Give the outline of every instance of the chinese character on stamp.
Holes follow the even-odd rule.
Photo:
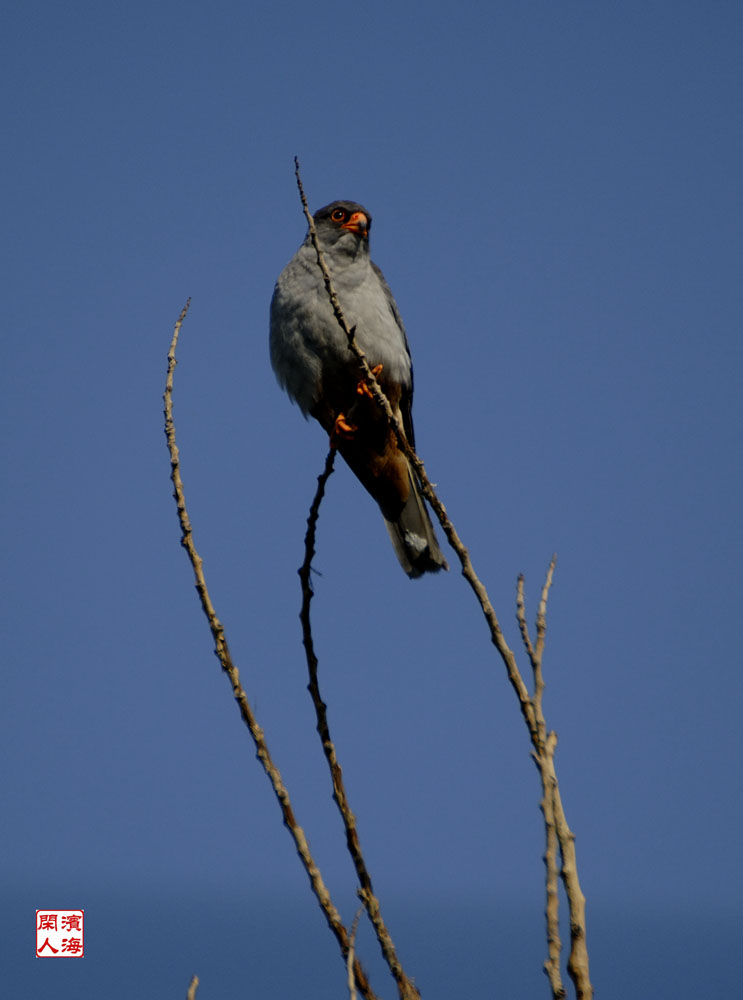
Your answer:
[[[36,910],[36,957],[84,957],[84,910]]]

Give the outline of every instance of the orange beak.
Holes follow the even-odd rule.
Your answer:
[[[368,237],[368,220],[366,215],[362,212],[354,212],[351,216],[341,227],[356,233],[364,237]]]

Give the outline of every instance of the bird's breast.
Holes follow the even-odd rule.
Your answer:
[[[347,337],[335,317],[316,260],[303,247],[279,276],[271,307],[271,354],[273,367],[281,384],[306,413],[313,409],[323,383],[347,370],[350,377],[357,377],[358,365],[349,349]],[[408,389],[411,383],[411,366],[403,332],[395,317],[386,292],[368,259],[339,267],[331,267],[331,276],[344,315],[371,367],[382,364],[384,378]]]

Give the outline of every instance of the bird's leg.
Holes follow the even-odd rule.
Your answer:
[[[344,414],[340,413],[336,418],[335,423],[330,435],[330,446],[336,448],[340,442],[345,441],[352,440],[355,434],[358,429],[357,425],[348,422]]]
[[[365,395],[372,400],[373,396],[370,388],[365,379],[360,379],[357,385],[356,392],[360,395]],[[383,368],[383,364],[380,363],[371,369],[373,375],[378,378]]]
[[[349,412],[349,416],[342,412],[337,414],[334,425],[330,434],[330,443],[332,447],[337,447],[339,443],[352,440],[358,430],[358,425],[352,422],[350,417],[357,405],[353,404]],[[372,393],[364,378],[357,383],[356,392],[358,396],[374,399]],[[377,379],[383,368],[383,364],[378,364],[371,369],[374,376]]]

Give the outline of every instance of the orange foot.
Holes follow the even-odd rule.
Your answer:
[[[370,398],[374,398],[367,382],[363,379],[358,382],[356,392],[360,395],[365,395]],[[380,363],[370,370],[377,379],[383,368],[383,364]]]
[[[346,419],[343,413],[339,413],[337,417],[332,431],[330,435],[330,443],[332,447],[337,447],[341,441],[352,440],[358,428],[356,424],[350,424]]]

